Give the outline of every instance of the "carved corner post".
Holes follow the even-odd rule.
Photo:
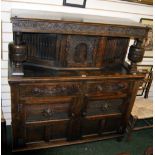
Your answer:
[[[27,58],[27,48],[22,41],[22,33],[20,32],[14,32],[14,43],[10,43],[9,46],[9,55],[12,67],[12,75],[24,75],[23,70],[23,64],[22,64]]]
[[[134,44],[130,47],[129,51],[128,58],[131,62],[130,71],[130,73],[135,74],[136,74],[137,70],[137,63],[142,61],[145,49],[144,48],[144,40],[142,39],[135,39],[135,40]]]

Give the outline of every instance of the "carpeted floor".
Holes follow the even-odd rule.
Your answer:
[[[15,154],[20,155],[62,155],[116,155],[122,152],[127,152],[131,154],[129,155],[143,155],[147,147],[153,146],[153,134],[152,129],[146,129],[144,130],[138,131],[133,133],[132,136],[132,140],[129,142],[127,142],[124,138],[122,142],[118,142],[114,139],[107,140],[95,142],[88,143],[75,145],[69,146],[60,147],[56,148],[39,150],[23,152],[19,153],[15,153]],[[8,144],[7,155],[11,155],[11,130],[10,125],[8,128],[7,126]]]

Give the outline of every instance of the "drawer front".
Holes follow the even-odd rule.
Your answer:
[[[117,114],[122,112],[123,104],[124,100],[122,99],[108,99],[110,100],[105,99],[107,100],[102,100],[88,101],[88,102],[86,110],[86,114],[87,116],[100,115],[113,114]]]
[[[126,92],[129,88],[129,84],[131,83],[124,81],[125,82],[121,81],[117,80],[118,81],[110,81],[106,80],[108,81],[98,82],[88,82],[87,84],[87,88],[86,92],[90,94],[94,94],[107,93],[122,92]]]
[[[53,84],[49,83],[51,84],[46,83],[42,84],[26,85],[20,85],[20,96],[25,97],[41,97],[58,96],[66,96],[78,94],[79,90],[79,84],[77,83],[66,82],[64,83],[55,83]]]
[[[41,121],[56,120],[67,119],[69,118],[70,110],[71,107],[73,102],[69,101],[68,102],[64,101],[66,102],[53,103],[47,104],[48,103],[36,104],[27,104],[23,105],[25,106],[25,116],[26,122]]]

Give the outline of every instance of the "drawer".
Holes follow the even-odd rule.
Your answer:
[[[96,82],[88,82],[87,84],[87,88],[86,92],[90,94],[110,93],[125,92],[129,89],[129,86],[130,82],[122,81],[112,81],[106,80],[108,81]]]
[[[74,102],[68,101],[69,102],[65,101],[66,102],[47,103],[37,104],[27,104],[23,105],[25,106],[25,116],[26,122],[40,121],[57,120],[65,119],[69,119],[70,109],[73,103]]]
[[[125,99],[105,99],[107,100],[102,100],[88,101],[86,111],[86,116],[102,115],[113,114],[121,114],[123,110],[124,104],[123,106],[124,100]]]
[[[31,85],[30,84],[20,85],[20,96],[23,97],[41,97],[58,96],[65,96],[74,95],[78,93],[79,91],[79,83],[64,82],[60,83],[55,83],[51,84],[47,83],[39,84],[40,83]]]

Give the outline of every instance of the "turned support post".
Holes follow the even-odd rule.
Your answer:
[[[136,74],[137,70],[137,63],[142,61],[145,49],[144,48],[144,40],[142,39],[135,39],[134,44],[130,47],[129,51],[128,58],[131,62],[130,71],[130,73],[135,74]]]
[[[9,46],[9,55],[12,67],[12,75],[24,75],[23,68],[23,63],[27,58],[27,49],[22,40],[22,33],[20,32],[15,32],[14,35],[14,43],[10,43]]]

